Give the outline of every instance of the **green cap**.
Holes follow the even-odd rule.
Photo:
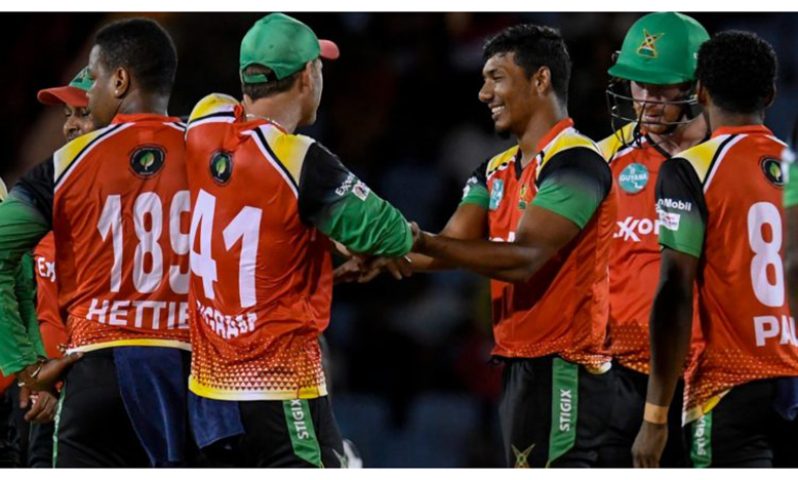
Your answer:
[[[57,105],[64,104],[76,107],[87,107],[88,103],[88,99],[86,93],[92,86],[93,82],[88,71],[88,67],[85,67],[78,73],[68,85],[40,90],[37,94],[37,99],[42,103],[46,105]]]
[[[336,44],[328,40],[319,40],[311,28],[296,19],[281,13],[273,13],[258,20],[245,35],[241,43],[240,58],[240,75],[243,83],[263,83],[271,80],[262,74],[246,75],[243,70],[252,65],[261,65],[272,70],[277,80],[283,79],[305,67],[306,63],[320,57],[333,60],[339,57],[340,53]]]
[[[633,24],[627,33],[615,64],[607,71],[610,75],[627,80],[658,85],[669,85],[694,81],[699,47],[710,38],[704,27],[691,17],[675,12],[658,12],[643,16]]]

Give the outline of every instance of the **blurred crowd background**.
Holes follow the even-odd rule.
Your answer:
[[[580,130],[598,141],[611,133],[604,92],[612,53],[619,48],[627,28],[643,13],[295,13],[322,37],[336,41],[343,52],[339,61],[324,64],[325,87],[318,123],[303,132],[323,142],[369,185],[427,230],[438,231],[457,206],[464,181],[480,162],[511,145],[494,135],[488,109],[477,100],[482,68],[481,46],[487,37],[512,24],[530,22],[559,27],[567,42],[573,62],[569,111]],[[502,465],[497,412],[502,367],[489,363],[492,344],[487,281],[462,271],[415,276],[401,282],[383,277],[370,284],[336,287],[331,325],[326,335],[329,344],[333,403],[342,432],[358,446],[366,466],[466,467]],[[186,117],[197,100],[213,91],[241,96],[237,70],[240,38],[263,13],[160,13],[154,14],[44,13],[30,14],[4,13],[2,31],[0,104],[4,107],[0,175],[10,183],[32,165],[46,159],[61,143],[62,110],[38,105],[35,96],[38,89],[65,84],[86,64],[93,33],[104,23],[125,16],[145,15],[159,19],[172,34],[179,52],[179,67],[169,113]],[[731,28],[754,31],[774,45],[780,61],[778,97],[765,123],[779,136],[786,139],[798,111],[798,13],[690,13],[712,33]]]

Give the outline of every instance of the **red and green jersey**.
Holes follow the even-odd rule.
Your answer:
[[[611,173],[598,148],[591,140],[576,131],[570,118],[557,123],[541,140],[536,157],[526,167],[522,167],[519,147],[514,147],[494,157],[480,167],[467,182],[462,202],[480,205],[487,209],[490,241],[514,241],[516,228],[529,204],[547,209],[572,221],[581,228],[581,233],[544,266],[529,282],[511,283],[493,280],[491,286],[494,335],[496,343],[493,354],[498,356],[534,358],[556,353],[568,360],[594,367],[604,366],[609,359],[603,347],[608,316],[608,249],[615,218],[615,197],[611,193]]]
[[[260,118],[248,119],[241,105],[230,96],[214,94],[202,99],[191,114],[186,140],[188,175],[193,211],[191,225],[191,329],[193,349],[190,389],[199,396],[224,400],[257,400],[313,398],[327,394],[318,339],[329,322],[332,290],[332,274],[329,236],[354,251],[389,256],[406,255],[412,244],[412,235],[404,217],[347,170],[331,152],[309,137],[287,133],[280,125]]]
[[[657,206],[660,223],[660,243],[664,246],[700,259],[696,285],[697,298],[695,311],[705,342],[702,352],[686,372],[685,409],[687,422],[711,410],[723,394],[735,386],[756,380],[785,376],[798,376],[798,338],[785,296],[782,235],[784,220],[782,203],[784,178],[782,174],[781,159],[785,146],[765,127],[760,125],[717,128],[709,141],[687,150],[663,164],[657,184]]]
[[[648,135],[641,135],[635,140],[634,124],[629,124],[598,144],[610,165],[613,176],[617,201],[617,216],[615,230],[612,236],[609,260],[610,298],[608,342],[611,356],[625,367],[645,374],[649,374],[650,351],[649,318],[659,279],[660,248],[658,238],[660,226],[655,207],[655,189],[660,167],[670,155],[664,150]],[[691,351],[697,352],[701,346],[700,330],[696,322]]]

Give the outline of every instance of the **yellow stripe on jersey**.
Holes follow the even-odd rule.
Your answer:
[[[539,163],[536,172],[536,179],[547,163],[558,154],[574,148],[588,148],[604,158],[598,146],[592,140],[585,136],[576,132],[574,129],[563,133],[557,138],[553,142],[543,153],[543,158]]]
[[[298,186],[303,163],[305,159],[307,151],[314,142],[312,138],[302,135],[297,135],[286,133],[274,126],[270,126],[261,130],[263,132],[267,142],[277,159],[289,173]]]
[[[516,145],[503,152],[500,153],[495,156],[489,161],[486,173],[486,177],[490,176],[494,172],[500,168],[501,166],[506,164],[513,160],[517,154],[519,147]]]
[[[67,354],[75,352],[89,352],[102,349],[124,346],[162,347],[182,349],[182,350],[191,351],[191,344],[175,340],[155,339],[125,339],[119,340],[85,345],[67,350]]]
[[[230,112],[231,114],[235,106],[239,104],[238,100],[231,96],[219,93],[215,93],[206,96],[197,103],[193,109],[189,117],[189,122],[218,113]]]
[[[0,180],[0,201],[4,201],[8,193],[7,188],[1,177]]]
[[[62,175],[79,156],[90,143],[111,129],[119,125],[111,125],[111,126],[96,130],[85,134],[71,141],[54,153],[54,181],[57,182]]]
[[[202,384],[192,375],[189,378],[189,390],[193,393],[201,397],[219,400],[238,401],[279,400],[310,399],[322,397],[328,395],[326,385],[322,385],[315,387],[307,387],[291,390],[272,390],[220,389],[207,386]]]
[[[712,161],[720,146],[729,136],[721,135],[681,152],[674,156],[686,159],[694,168],[701,183],[703,184],[709,172]]]
[[[633,123],[629,123],[598,143],[598,146],[602,154],[607,161],[611,161],[617,152],[628,145],[627,142],[633,138],[635,125]]]

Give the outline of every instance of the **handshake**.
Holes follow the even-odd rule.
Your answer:
[[[420,255],[406,255],[398,257],[375,256],[350,252],[345,246],[336,243],[337,251],[349,259],[335,269],[333,275],[334,283],[368,283],[381,273],[386,272],[398,280],[411,276],[414,271],[422,270],[424,265],[428,263],[421,260],[430,260]],[[411,252],[418,253],[423,247],[425,239],[429,234],[421,230],[417,223],[409,222],[413,240]]]

